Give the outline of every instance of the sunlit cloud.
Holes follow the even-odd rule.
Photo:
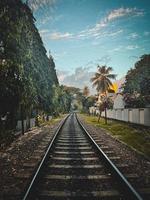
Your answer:
[[[123,8],[116,9],[110,12],[106,18],[104,20],[105,24],[106,23],[110,21],[115,20],[115,19],[127,16],[129,17],[132,16],[142,16],[144,14],[143,10],[135,8],[125,8],[121,7]]]
[[[80,67],[76,68],[74,72],[72,73],[68,72],[70,71],[57,70],[57,73],[60,84],[71,86],[73,86],[79,88],[86,86],[87,86],[91,89],[89,90],[92,91],[91,82],[90,83],[90,79],[93,75],[95,73],[90,71],[90,67],[89,66],[87,67]]]

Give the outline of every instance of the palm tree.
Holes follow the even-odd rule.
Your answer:
[[[116,77],[116,75],[115,74],[111,74],[112,70],[113,70],[112,67],[103,66],[99,66],[98,64],[98,70],[95,74],[95,76],[91,78],[91,82],[93,83],[93,87],[96,87],[96,89],[99,94],[100,96],[100,94],[104,94],[105,96],[104,106],[105,112],[105,122],[107,125],[107,109],[106,111],[107,105],[107,94],[111,86],[112,88],[113,86],[113,85],[110,79],[115,79]]]

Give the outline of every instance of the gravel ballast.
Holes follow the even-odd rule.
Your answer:
[[[115,155],[120,157],[121,161],[121,164],[125,164],[129,166],[127,172],[137,174],[138,178],[136,179],[137,187],[139,186],[142,188],[149,188],[150,190],[150,161],[141,154],[135,150],[125,144],[112,136],[109,132],[105,130],[85,122],[84,118],[80,115],[78,115],[79,120],[80,120],[86,129],[90,134],[92,137],[92,135],[96,136],[95,135],[102,141],[104,145],[108,146],[114,153]]]
[[[0,199],[4,200],[11,199],[18,199],[12,195],[17,195],[22,193],[28,182],[28,178],[18,178],[19,175],[26,176],[31,170],[31,174],[37,165],[40,159],[36,159],[35,154],[36,151],[41,151],[44,155],[45,149],[41,148],[43,144],[46,144],[47,139],[51,140],[60,122],[59,120],[55,125],[46,126],[39,128],[35,128],[31,131],[24,134],[26,135],[21,136],[17,139],[8,147],[6,149],[0,150]],[[119,156],[121,160],[121,164],[125,164],[129,165],[128,172],[129,173],[137,174],[139,176],[136,180],[137,184],[142,188],[150,188],[150,161],[146,159],[140,154],[121,142],[114,138],[106,131],[100,128],[90,124],[86,123],[82,117],[78,116],[82,123],[91,135],[97,135],[101,141],[114,152],[114,155]],[[24,163],[30,163],[34,166],[30,169],[24,167]]]
[[[45,152],[46,148],[41,148],[42,144],[43,145],[47,146],[49,142],[52,138],[61,120],[59,120],[53,125],[48,125],[43,127],[37,128],[35,128],[21,136],[17,139],[8,147],[4,149],[0,150],[0,199],[14,199],[16,198],[11,195],[20,195],[23,191],[26,186],[28,179],[24,178],[19,178],[17,177],[21,175],[24,176],[29,173],[29,175],[31,171],[31,174],[39,162],[39,159],[36,159],[35,154],[36,151],[38,150],[42,152],[41,155]],[[33,167],[29,169],[24,167],[25,162],[26,163],[32,163]]]

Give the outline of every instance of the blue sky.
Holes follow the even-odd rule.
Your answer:
[[[89,80],[93,73],[97,68],[97,64],[106,64],[114,68],[114,73],[118,74],[118,79],[125,76],[129,68],[133,67],[135,62],[138,60],[141,55],[150,53],[150,21],[149,23],[150,15],[150,0],[29,0],[29,4],[33,11],[33,13],[36,19],[36,26],[37,26],[47,51],[50,50],[55,61],[60,83],[64,84],[73,85],[81,88],[85,85],[89,85],[91,84]]]

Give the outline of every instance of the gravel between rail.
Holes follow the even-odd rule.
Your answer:
[[[129,165],[129,169],[130,173],[136,173],[138,176],[139,177],[137,181],[138,181],[139,184],[144,186],[149,185],[150,188],[150,161],[146,159],[140,154],[121,142],[112,137],[108,132],[109,131],[105,131],[105,130],[90,124],[86,122],[85,121],[81,115],[78,115],[79,120],[83,123],[84,127],[88,130],[92,137],[92,133],[97,135],[108,147],[112,149],[115,154],[121,158],[121,160],[122,164],[126,164]]]
[[[38,149],[38,146],[42,145],[41,144],[43,139],[47,137],[51,140],[57,128],[59,123],[62,120],[58,120],[54,125],[50,125],[38,128],[35,128],[31,131],[25,133],[25,135],[21,136],[12,143],[9,147],[4,150],[0,150],[0,180],[1,178],[0,185],[0,199],[5,199],[5,194],[12,193],[12,194],[16,193],[20,193],[24,188],[26,185],[26,181],[21,180],[23,179],[18,179],[17,176],[19,174],[25,174],[26,170],[23,166],[24,163],[29,162],[33,160],[34,151]],[[39,161],[40,160],[36,159],[34,160],[35,166],[36,166]],[[43,148],[43,154],[45,150]]]

